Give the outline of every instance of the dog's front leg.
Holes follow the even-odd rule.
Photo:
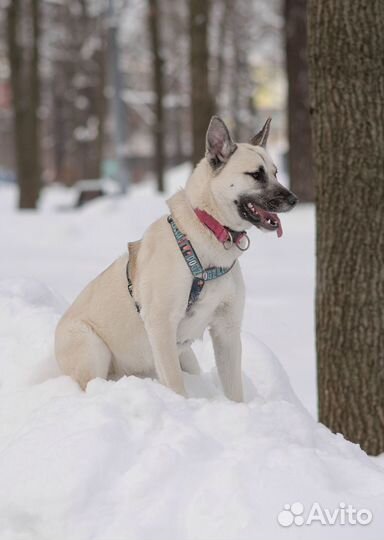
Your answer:
[[[145,327],[151,347],[156,371],[158,377],[160,382],[177,393],[185,397],[186,395],[176,342],[176,331],[177,325],[168,319],[166,314],[155,316],[151,314],[143,318]]]
[[[241,349],[240,328],[236,325],[232,326],[216,324],[211,326],[210,330],[214,351],[216,364],[218,372],[223,388],[225,396],[231,400],[239,402],[243,401],[242,375],[241,370]]]

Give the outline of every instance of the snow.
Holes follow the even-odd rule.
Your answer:
[[[241,258],[248,293],[242,338],[246,403],[236,404],[224,399],[214,367],[212,347],[207,335],[195,348],[204,371],[201,376],[185,376],[189,399],[183,399],[153,380],[127,377],[116,382],[97,379],[89,384],[85,393],[69,378],[60,375],[53,356],[53,331],[60,314],[84,285],[125,249],[126,242],[139,237],[147,225],[166,210],[163,198],[153,194],[149,184],[134,189],[130,197],[99,200],[78,211],[56,209],[72,203],[74,192],[52,187],[44,194],[40,213],[13,211],[15,195],[11,186],[0,187],[0,491],[0,540],[172,540],[228,540],[264,538],[320,539],[377,539],[384,526],[384,460],[370,458],[357,446],[332,433],[314,419],[316,401],[313,322],[314,208],[304,206],[283,217],[284,238],[253,231],[251,249]],[[332,511],[344,504],[371,511],[374,519],[367,525],[323,525],[319,522],[283,527],[276,520],[286,504],[302,503],[305,517],[314,502]],[[170,179],[173,189],[182,184],[189,169],[184,166],[174,171]]]

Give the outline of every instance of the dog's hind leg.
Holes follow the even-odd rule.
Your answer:
[[[191,347],[186,347],[188,348],[183,349],[179,355],[180,364],[183,371],[193,375],[197,375],[201,372],[199,364],[195,355]]]
[[[68,321],[64,319],[59,324],[56,330],[55,339],[55,351],[57,361],[63,373],[70,376],[79,383],[83,390],[90,380],[97,377],[107,378],[111,365],[112,355],[110,350],[102,340],[86,322],[80,320]]]

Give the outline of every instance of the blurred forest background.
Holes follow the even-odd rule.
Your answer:
[[[71,186],[80,180],[110,178],[117,180],[123,192],[133,183],[139,182],[151,171],[156,178],[159,191],[164,189],[164,170],[187,160],[196,162],[203,156],[205,131],[211,114],[220,114],[231,128],[237,140],[246,141],[269,114],[273,119],[272,139],[276,152],[281,154],[292,179],[291,186],[302,201],[313,201],[306,51],[306,0],[149,0],[1,0],[0,5],[0,181],[17,181],[20,187],[19,208],[37,207],[40,188],[55,181]]]

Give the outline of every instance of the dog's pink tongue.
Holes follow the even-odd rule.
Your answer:
[[[277,234],[278,238],[280,238],[283,234],[283,229],[279,218],[275,213],[274,218],[278,223]]]
[[[274,221],[278,223],[278,227],[276,230],[278,238],[279,238],[283,235],[283,231],[282,227],[281,222],[277,214],[266,211],[260,208],[256,209],[263,219],[265,222],[267,219],[271,219]]]

